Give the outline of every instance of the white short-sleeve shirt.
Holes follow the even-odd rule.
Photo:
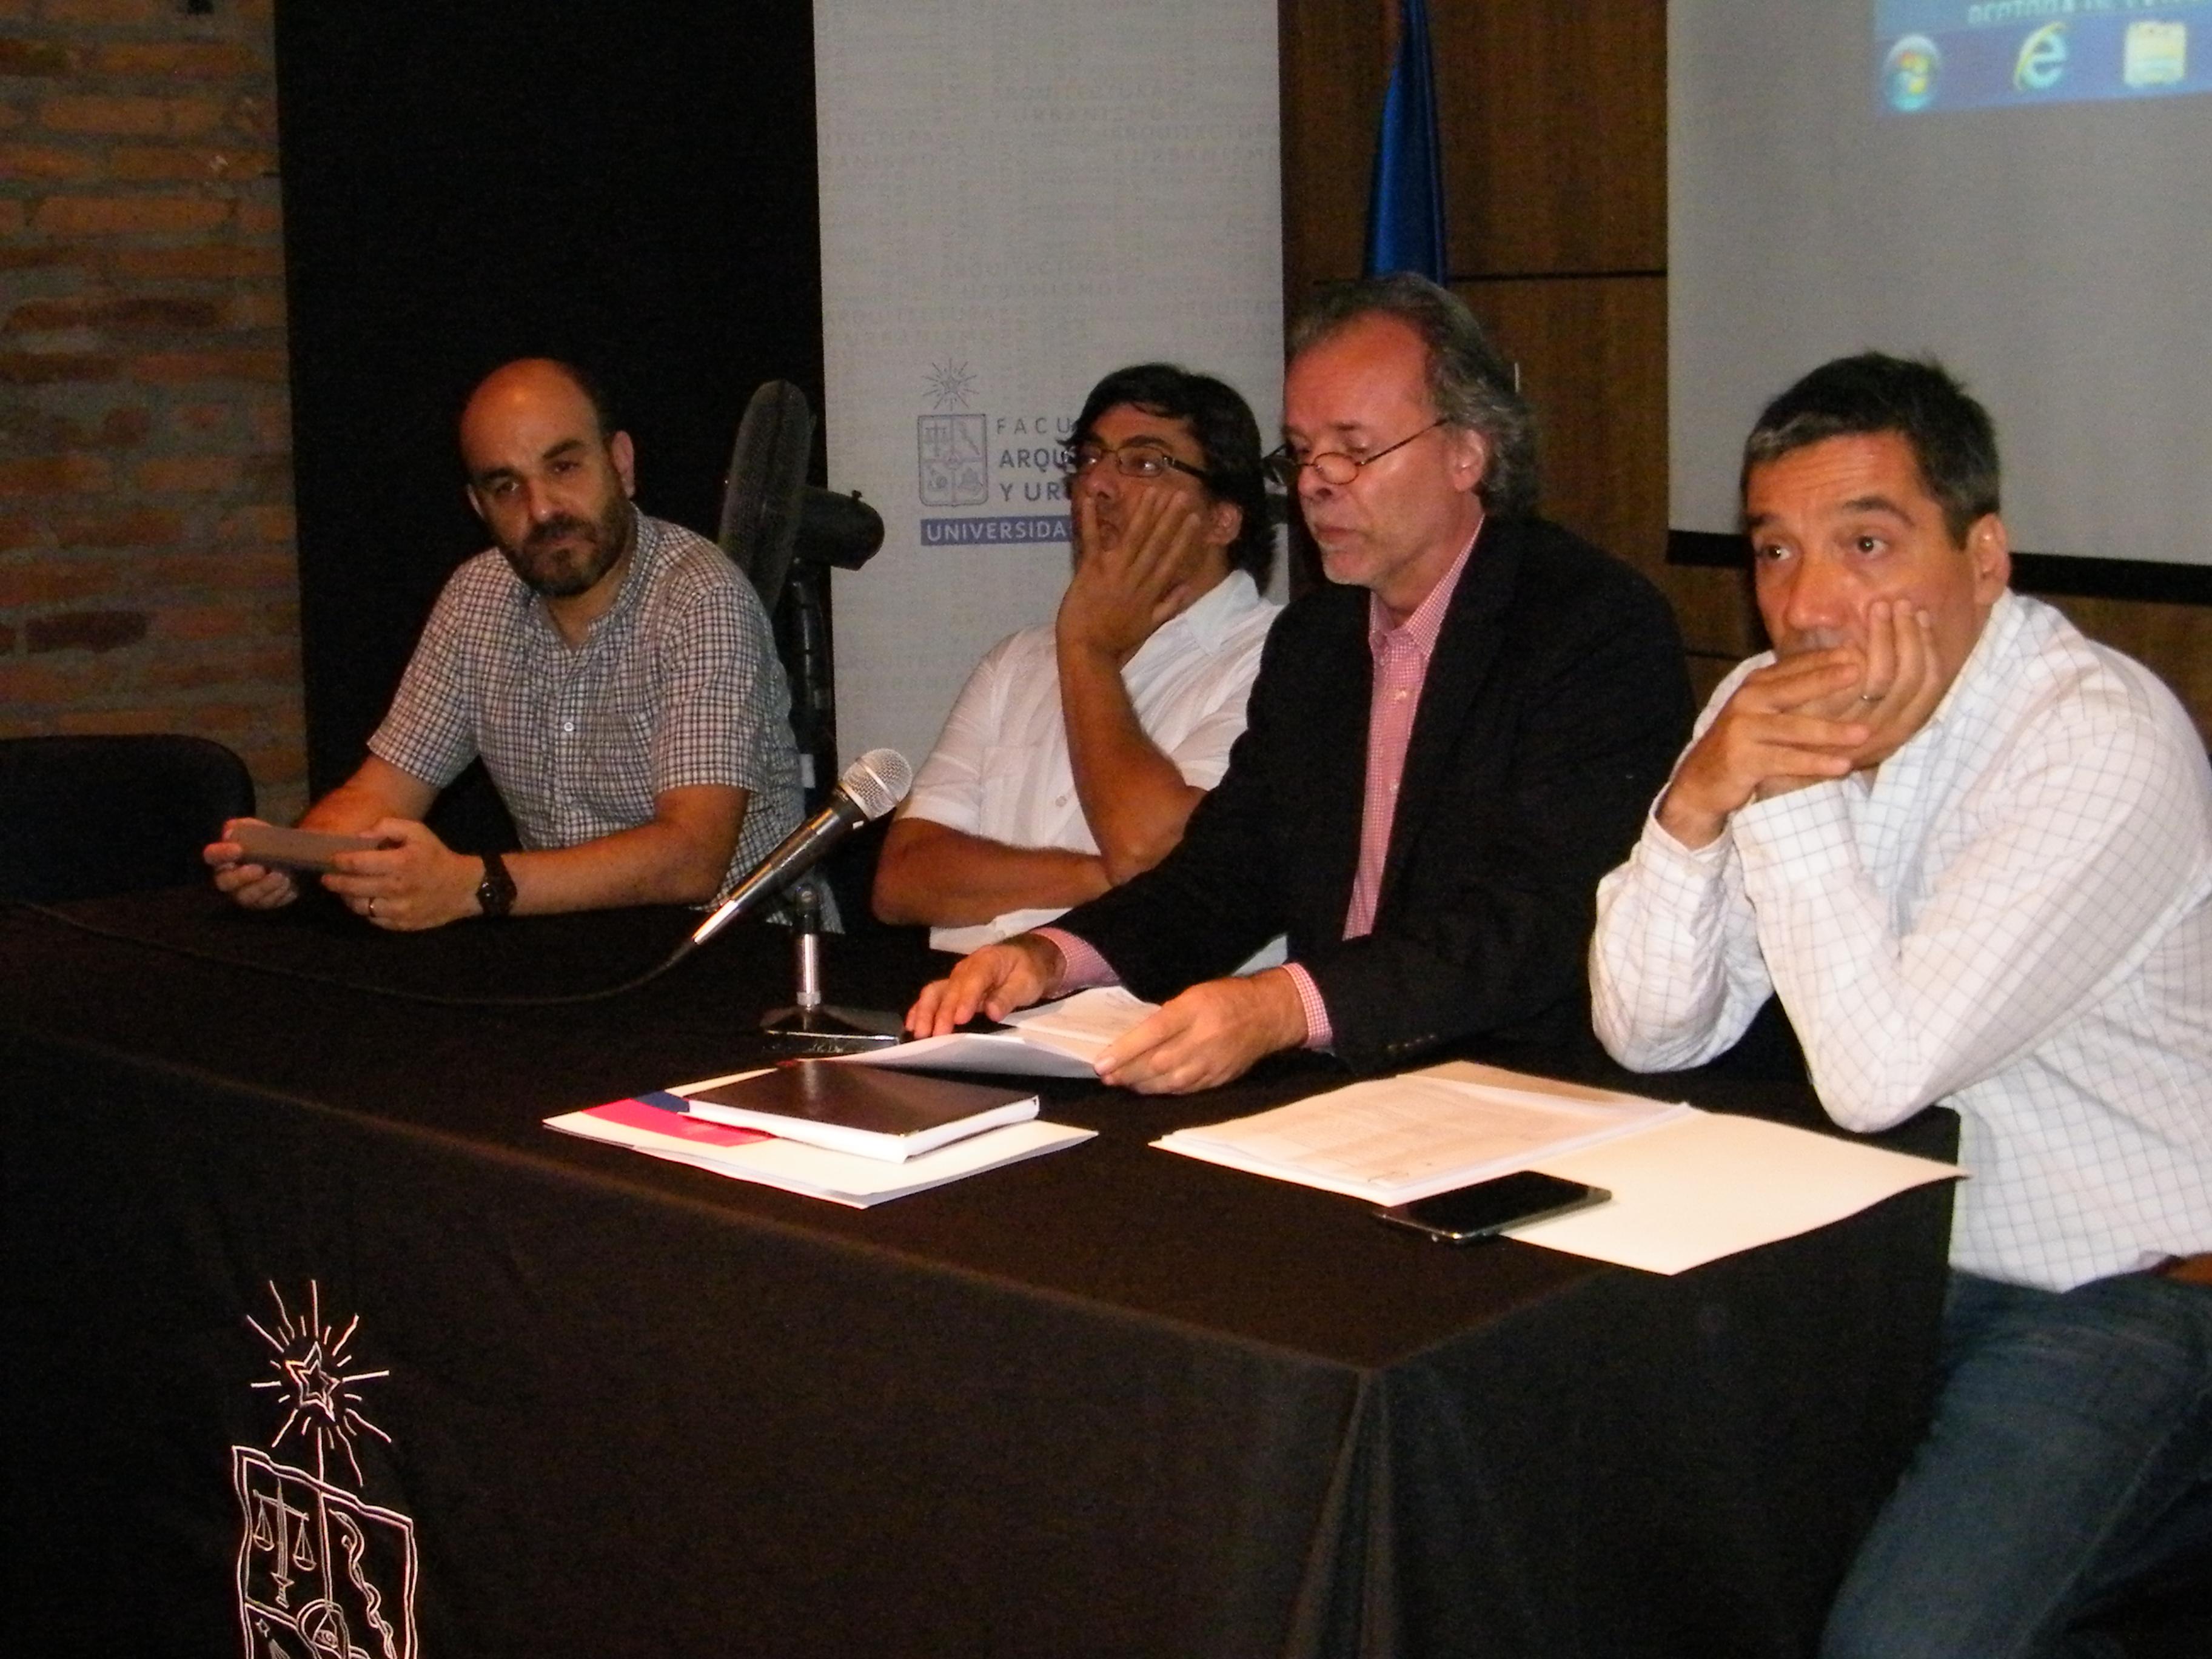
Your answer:
[[[1008,845],[1097,851],[1076,791],[1060,699],[1054,629],[1048,624],[1017,632],[992,647],[969,677],[916,779],[903,813]],[[1246,702],[1267,634],[1280,607],[1259,594],[1250,575],[1233,574],[1152,634],[1123,669],[1123,680],[1141,727],[1193,787],[1211,789],[1225,772],[1231,747],[1244,728]],[[1057,908],[1009,911],[985,924],[933,929],[933,946],[963,952],[1048,921],[1061,913]]]

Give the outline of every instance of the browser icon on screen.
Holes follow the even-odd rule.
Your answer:
[[[2030,33],[2021,42],[2015,61],[2013,76],[2014,89],[2023,92],[2044,92],[2057,85],[2065,74],[2068,55],[2065,22],[2046,23]]]

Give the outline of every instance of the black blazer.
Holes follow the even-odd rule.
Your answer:
[[[1158,1000],[1235,967],[1274,933],[1288,933],[1291,958],[1310,972],[1329,1013],[1337,1054],[1357,1071],[1389,1070],[1425,1048],[1477,1034],[1575,1048],[1589,1043],[1585,961],[1598,878],[1626,857],[1689,731],[1692,708],[1681,646],[1669,605],[1642,576],[1553,524],[1527,518],[1486,522],[1440,629],[1408,749],[1373,933],[1357,941],[1340,938],[1358,854],[1371,680],[1366,590],[1330,586],[1290,606],[1273,629],[1225,777],[1194,811],[1179,847],[1154,870],[1070,912],[1056,924],[1094,945],[1135,994]]]

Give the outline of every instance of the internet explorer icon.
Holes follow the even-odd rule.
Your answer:
[[[1913,34],[1902,37],[1891,47],[1884,61],[1882,74],[1883,94],[1893,108],[1907,113],[1924,108],[1932,101],[1942,65],[1942,55],[1935,41],[1924,35]]]
[[[2021,42],[2015,61],[2012,83],[2016,91],[2029,93],[2047,91],[2057,85],[2065,74],[2068,55],[2065,22],[2048,22],[2031,32]]]

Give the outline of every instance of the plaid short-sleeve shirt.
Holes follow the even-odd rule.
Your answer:
[[[443,589],[386,719],[368,742],[373,753],[412,776],[441,788],[480,755],[528,848],[572,847],[649,821],[657,793],[687,785],[731,785],[750,792],[743,831],[721,888],[724,893],[799,822],[800,799],[787,688],[765,613],[750,583],[713,544],[679,526],[635,514],[635,551],[614,603],[575,648],[563,641],[539,599],[494,549],[462,564]]]

